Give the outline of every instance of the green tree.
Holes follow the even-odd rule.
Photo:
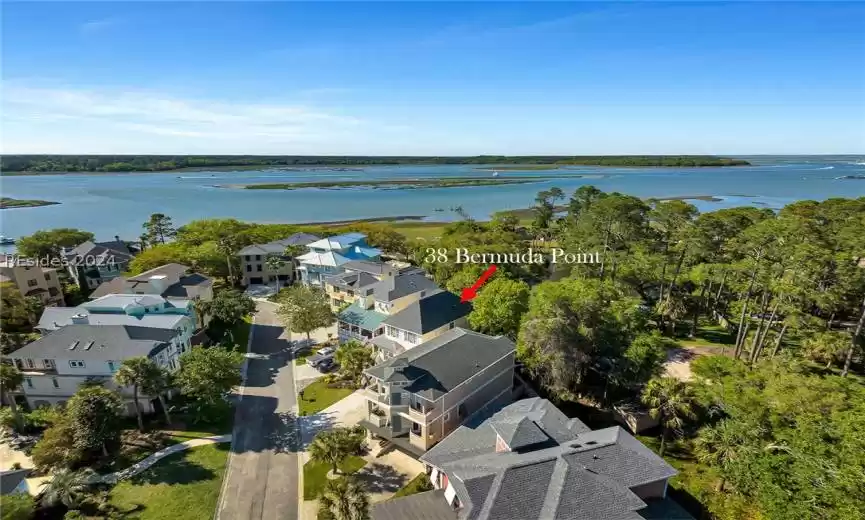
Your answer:
[[[753,443],[760,437],[760,432],[753,428],[748,428],[746,424],[727,419],[715,425],[701,429],[694,443],[694,448],[697,459],[700,463],[705,464],[718,470],[720,477],[717,487],[718,492],[724,490],[725,476],[730,470],[731,465],[737,460],[753,451]]]
[[[843,333],[837,332],[818,332],[812,334],[805,338],[802,344],[803,351],[808,358],[814,361],[825,363],[825,367],[829,368],[833,362],[841,360],[849,345],[849,336]]]
[[[118,442],[121,428],[121,415],[124,408],[122,399],[117,393],[101,387],[85,387],[78,390],[69,400],[67,406],[67,411],[72,431],[72,439],[75,446],[83,451],[90,451],[101,447],[103,455],[108,456],[107,444]]]
[[[676,345],[656,332],[639,334],[631,343],[623,353],[621,360],[621,373],[618,377],[620,383],[629,386],[641,386],[661,373],[668,349]]]
[[[5,363],[0,363],[0,391],[2,391],[3,400],[9,404],[16,426],[17,432],[23,432],[25,426],[16,402],[14,397],[10,392],[20,387],[24,380],[23,376],[19,370],[13,366]]]
[[[33,497],[26,493],[12,493],[3,496],[2,501],[2,520],[29,520],[34,517],[35,509],[35,502]]]
[[[365,346],[360,342],[352,340],[339,346],[334,355],[336,361],[339,365],[339,371],[342,376],[356,385],[359,385],[363,376],[363,371],[373,365],[373,353],[371,348]]]
[[[4,333],[12,334],[31,333],[43,310],[43,306],[40,300],[34,297],[23,296],[13,282],[0,283],[0,299],[2,303],[0,307],[0,327]]]
[[[503,278],[496,278],[484,285],[472,303],[473,309],[468,318],[469,324],[477,331],[492,335],[505,335],[515,340],[519,331],[521,318],[528,311],[529,287],[525,282],[510,280]]]
[[[72,228],[58,228],[54,229],[37,231],[31,235],[19,238],[16,242],[17,252],[22,256],[36,259],[43,258],[60,258],[62,248],[73,248],[85,242],[95,240],[92,233]]]
[[[152,388],[156,385],[156,381],[162,377],[160,367],[152,360],[146,357],[135,357],[124,360],[114,375],[114,380],[119,386],[128,387],[132,387],[133,395],[133,402],[136,412],[139,431],[144,432],[144,426],[142,414],[139,401],[139,391],[143,388]]]
[[[55,506],[62,505],[70,509],[75,509],[83,504],[91,493],[91,488],[97,477],[96,472],[88,467],[80,470],[74,471],[67,469],[62,469],[54,473],[51,479],[45,483],[40,495],[40,502],[45,506]]]
[[[312,461],[319,463],[330,464],[333,474],[337,474],[341,463],[350,456],[362,454],[366,448],[365,441],[365,429],[359,426],[354,427],[336,427],[326,431],[320,431],[314,438],[309,447],[309,454]]]
[[[75,466],[82,458],[84,454],[82,449],[74,442],[74,430],[72,422],[68,415],[63,415],[51,426],[44,431],[41,438],[35,445],[31,453],[34,464],[39,470],[47,472],[63,468],[69,468]]]
[[[219,347],[208,348],[195,347],[180,356],[180,369],[177,377],[177,381],[183,394],[208,404],[214,404],[242,382],[241,371],[243,360],[242,354]]]
[[[165,399],[165,393],[173,387],[173,375],[167,368],[156,366],[157,369],[153,375],[146,379],[143,388],[144,392],[149,395],[156,395],[161,405],[166,422],[166,425],[171,425],[172,423],[168,405]]]
[[[675,378],[669,377],[651,379],[645,388],[641,397],[642,402],[648,407],[651,417],[659,420],[663,429],[659,453],[663,457],[667,437],[671,433],[677,435],[681,434],[682,428],[686,419],[691,419],[695,417],[696,400],[690,387],[685,383]]]
[[[165,245],[166,239],[170,239],[176,235],[176,230],[173,226],[171,218],[164,214],[156,213],[151,215],[149,220],[142,225],[148,237],[149,243],[153,244],[157,242]]]
[[[228,289],[217,292],[212,301],[199,301],[195,311],[211,318],[208,330],[213,333],[214,339],[219,339],[229,334],[233,342],[232,328],[245,317],[255,312],[256,306],[254,301],[246,294],[234,289]]]
[[[146,250],[135,256],[129,265],[129,272],[132,274],[137,274],[171,263],[177,263],[187,265],[191,264],[191,257],[188,246],[184,244],[174,242],[166,244],[153,244]]]
[[[319,498],[319,518],[337,520],[369,520],[369,497],[363,485],[354,478],[344,477],[328,482]]]
[[[265,265],[269,271],[276,273],[284,267],[286,263],[284,259],[281,255],[273,254],[268,254],[265,259]],[[277,291],[278,292],[280,288],[279,281],[279,276],[277,273],[276,277]]]
[[[332,325],[334,318],[327,295],[322,290],[301,285],[297,285],[289,288],[284,294],[278,312],[280,316],[293,333],[305,333],[309,339],[312,330]]]

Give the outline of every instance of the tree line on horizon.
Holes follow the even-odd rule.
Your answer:
[[[117,172],[140,171],[166,171],[191,168],[258,166],[357,166],[380,165],[455,165],[468,164],[487,165],[491,164],[631,166],[664,167],[693,167],[750,165],[746,160],[700,155],[621,155],[599,156],[505,156],[495,155],[461,156],[307,156],[300,155],[286,156],[224,155],[187,156],[165,155],[2,155],[0,159],[0,172]]]

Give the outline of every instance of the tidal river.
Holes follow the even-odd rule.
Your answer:
[[[859,156],[745,157],[753,166],[720,168],[634,168],[572,167],[557,171],[530,171],[500,170],[497,178],[563,176],[524,184],[414,189],[348,188],[312,188],[289,190],[258,190],[234,189],[216,186],[248,184],[403,179],[443,179],[468,176],[493,177],[493,173],[475,165],[457,166],[374,166],[342,171],[338,169],[213,171],[142,173],[103,173],[0,177],[0,191],[5,198],[53,200],[61,204],[41,207],[0,210],[0,231],[8,237],[16,238],[44,228],[71,227],[92,231],[100,241],[119,236],[133,241],[142,233],[142,223],[154,212],[168,214],[177,226],[199,218],[231,217],[253,222],[288,223],[343,220],[389,216],[422,216],[436,221],[456,218],[450,209],[459,205],[476,218],[486,218],[494,211],[529,207],[537,192],[557,185],[568,195],[581,185],[592,184],[605,191],[617,191],[642,197],[710,196],[721,200],[691,200],[701,211],[743,205],[777,208],[796,200],[865,196],[865,179],[838,179],[845,176],[865,176],[865,157]]]

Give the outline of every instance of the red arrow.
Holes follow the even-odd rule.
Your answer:
[[[487,279],[495,273],[497,268],[496,265],[490,265],[482,274],[476,282],[470,287],[463,290],[461,294],[461,302],[466,302],[475,298],[477,294],[478,289],[485,283]]]

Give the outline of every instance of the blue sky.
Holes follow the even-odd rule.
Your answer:
[[[4,3],[2,21],[3,153],[197,153],[458,155],[462,154],[865,153],[865,3],[712,2],[568,3],[338,3],[190,2]]]

